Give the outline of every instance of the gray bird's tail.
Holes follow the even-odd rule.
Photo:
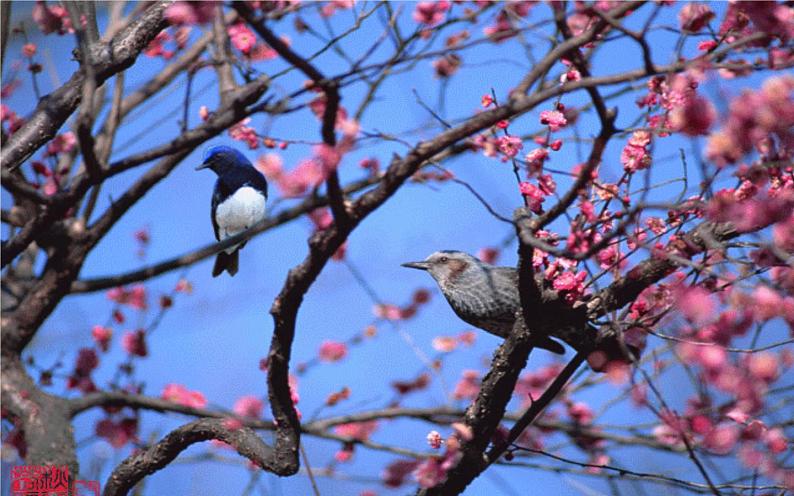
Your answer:
[[[223,251],[219,252],[216,258],[212,273],[212,277],[216,277],[225,271],[229,273],[230,276],[234,276],[238,271],[238,262],[239,258],[238,253],[239,250],[235,250],[232,254],[228,254]]]

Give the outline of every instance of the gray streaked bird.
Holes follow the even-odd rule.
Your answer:
[[[516,319],[516,314],[521,308],[518,286],[518,273],[515,268],[492,266],[468,254],[458,251],[439,251],[432,254],[424,261],[404,263],[403,267],[425,270],[433,277],[455,313],[465,322],[495,335],[505,338],[511,333]],[[562,345],[546,337],[538,346],[562,355],[565,351]]]

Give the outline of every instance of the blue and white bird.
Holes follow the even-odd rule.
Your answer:
[[[220,241],[245,231],[265,218],[268,183],[265,178],[240,151],[227,146],[213,146],[206,151],[203,162],[196,170],[209,168],[217,174],[218,178],[215,185],[211,203],[211,219],[216,239]],[[234,277],[238,270],[238,251],[246,244],[243,242],[218,253],[212,272],[213,277],[220,275],[224,270]]]

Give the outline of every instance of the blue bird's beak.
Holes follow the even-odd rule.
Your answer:
[[[206,161],[208,162],[205,162],[194,168],[196,169],[193,170],[197,171],[208,168],[211,166],[211,162],[210,161]]]
[[[427,270],[430,268],[430,264],[427,262],[422,261],[420,262],[409,262],[401,264],[402,267],[411,268],[422,270]]]

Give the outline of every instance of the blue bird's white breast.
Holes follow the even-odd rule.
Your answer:
[[[218,238],[222,240],[240,233],[246,230],[265,218],[266,208],[265,209],[266,199],[262,192],[250,186],[244,186],[239,188],[232,194],[218,204],[214,214],[218,229]],[[233,253],[237,247],[226,248],[226,253]]]

